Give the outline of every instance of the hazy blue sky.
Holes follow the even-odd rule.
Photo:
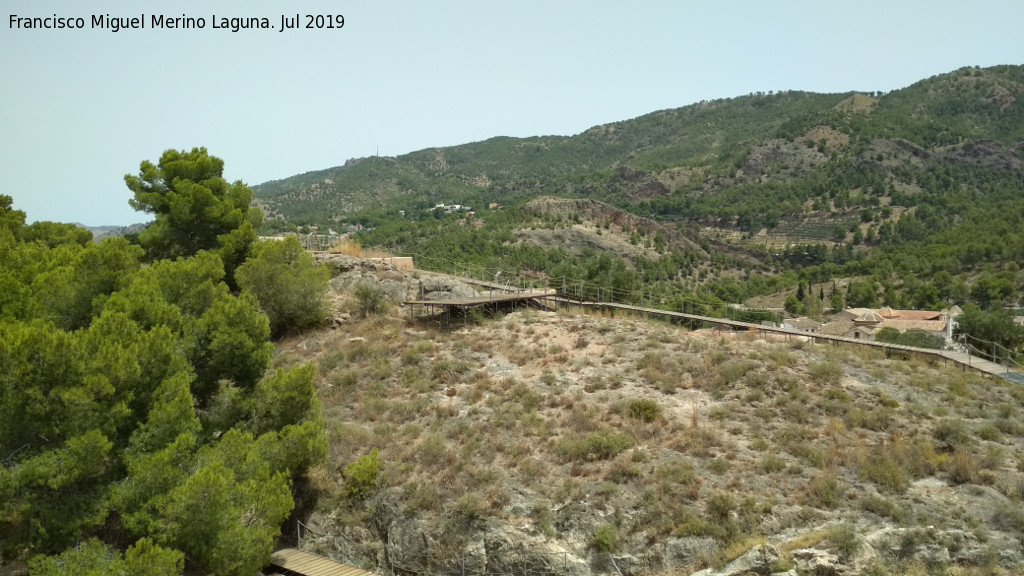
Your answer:
[[[253,184],[341,164],[350,157],[397,155],[428,147],[460,144],[496,136],[571,135],[596,125],[714,98],[787,88],[824,92],[891,90],[967,65],[1024,64],[1024,3],[1020,0],[863,0],[855,2],[779,0],[651,1],[492,1],[152,0],[3,0],[0,4],[0,193],[11,195],[30,220],[78,221],[92,225],[125,224],[150,219],[130,209],[122,175],[137,171],[141,160],[157,160],[164,149],[203,146],[226,161],[226,178]],[[130,15],[175,14],[206,18],[205,30],[127,30],[116,33],[89,27],[91,14]],[[343,30],[278,30],[281,14],[345,14]],[[48,17],[53,15],[85,18],[85,30],[11,30],[10,15]],[[213,17],[268,17],[275,30],[212,30]]]

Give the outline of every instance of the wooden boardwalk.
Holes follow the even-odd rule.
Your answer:
[[[487,295],[470,298],[460,298],[425,300],[413,300],[404,302],[403,305],[412,306],[437,306],[468,307],[492,303],[502,303],[507,302],[536,300],[546,298],[549,294],[541,292],[536,292],[532,293],[524,292],[525,293],[499,294]]]
[[[893,351],[930,356],[943,359],[944,364],[951,362],[967,370],[973,370],[1019,383],[1024,383],[1024,374],[976,356],[960,352],[914,347],[896,344],[809,332],[795,329],[781,328],[739,321],[615,303],[582,301],[556,296],[550,296],[546,299],[560,304],[622,310],[642,314],[674,318],[705,323],[720,327],[736,328],[766,333],[771,333],[866,346],[882,349],[888,352]]]
[[[1024,385],[1024,373],[990,361],[978,356],[955,351],[921,348],[877,341],[822,334],[795,329],[782,328],[734,320],[610,302],[590,301],[575,297],[560,295],[554,289],[536,289],[510,292],[510,287],[480,280],[461,279],[467,283],[489,288],[489,294],[471,298],[461,298],[405,301],[402,306],[409,306],[413,311],[418,307],[426,307],[433,315],[433,308],[438,307],[450,312],[452,308],[467,309],[482,306],[544,300],[558,306],[577,306],[600,309],[620,310],[647,315],[652,315],[708,324],[716,327],[778,334],[790,337],[799,337],[878,348],[884,350],[888,354],[894,351],[902,353],[922,355],[940,359],[947,365],[951,363],[965,370],[973,370]]]
[[[268,575],[293,576],[377,576],[370,572],[314,554],[293,548],[285,548],[272,553],[270,564],[265,571]]]

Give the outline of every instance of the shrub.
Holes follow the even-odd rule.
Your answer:
[[[688,462],[681,460],[676,460],[659,466],[655,473],[656,477],[662,481],[674,484],[681,484],[686,485],[698,481],[694,468]]]
[[[611,552],[616,548],[618,540],[618,535],[616,527],[610,524],[604,524],[596,529],[593,534],[591,541],[591,545],[600,552]]]
[[[483,500],[479,494],[475,492],[470,492],[465,494],[456,500],[453,505],[453,511],[456,519],[466,522],[470,522],[482,516],[486,509]]]
[[[346,496],[357,498],[365,496],[371,492],[379,484],[380,462],[377,449],[373,448],[369,454],[362,456],[345,468],[344,475],[346,481],[345,492]]]
[[[1002,442],[1003,438],[1002,433],[994,424],[986,424],[979,428],[977,432],[978,437],[984,440],[998,442]]]
[[[386,294],[382,286],[365,282],[361,282],[356,287],[354,293],[359,304],[359,309],[360,313],[364,318],[368,316],[382,313],[386,311],[388,303],[386,298]]]
[[[875,495],[870,495],[863,498],[859,501],[862,509],[884,517],[890,518],[898,522],[902,522],[906,518],[906,514],[902,508],[896,503],[883,497]]]
[[[672,529],[672,533],[675,537],[702,536],[709,534],[709,525],[703,520],[692,510],[685,508],[673,514],[674,525]]]
[[[725,385],[737,383],[741,379],[756,365],[752,362],[744,359],[740,360],[735,359],[726,361],[717,367],[719,383]]]
[[[724,522],[728,520],[731,514],[737,507],[734,499],[728,493],[716,493],[709,499],[707,507],[708,516],[713,520],[717,522]]]
[[[763,472],[770,473],[780,472],[786,468],[786,463],[784,459],[774,454],[766,454],[761,460],[760,467]]]
[[[957,484],[961,484],[974,482],[978,472],[978,468],[973,456],[969,451],[961,449],[957,449],[946,462],[946,468],[951,481]]]
[[[889,429],[893,423],[893,412],[890,408],[880,407],[865,411],[864,409],[855,407],[847,412],[846,417],[849,428],[863,428],[875,431],[884,431]]]
[[[1015,532],[1024,536],[1024,511],[1017,507],[1009,506],[1005,506],[999,508],[994,514],[992,520],[995,525],[1001,530],[1009,532]]]
[[[655,471],[655,477],[658,482],[658,490],[663,494],[674,498],[681,496],[694,500],[698,498],[700,491],[703,482],[689,463],[683,460],[675,460],[659,466]]]
[[[627,408],[629,415],[634,418],[646,422],[653,422],[659,416],[661,411],[660,407],[656,401],[648,399],[634,399],[628,403]]]
[[[993,470],[997,470],[1002,467],[1005,459],[1005,450],[1000,446],[994,445],[987,446],[984,454],[981,459],[981,466],[986,469]]]
[[[821,382],[834,385],[839,383],[843,375],[843,369],[838,363],[831,361],[814,363],[810,369],[813,378]]]
[[[806,500],[808,504],[820,508],[834,508],[839,505],[841,492],[840,486],[834,474],[832,473],[824,473],[817,476],[811,480],[808,486],[806,494]]]
[[[884,491],[894,494],[902,494],[909,488],[910,480],[907,473],[901,467],[889,450],[876,450],[859,466],[859,473],[862,478],[870,481]]]
[[[709,463],[709,469],[716,474],[720,475],[725,473],[730,467],[730,463],[726,460],[722,458],[716,458]]]
[[[842,524],[830,529],[827,539],[830,547],[836,551],[842,560],[848,559],[852,557],[860,547],[860,540],[854,527],[849,524]]]
[[[620,484],[631,481],[641,476],[641,472],[640,468],[628,460],[620,457],[612,462],[605,477],[609,481]]]
[[[609,459],[631,446],[632,440],[629,435],[609,430],[601,430],[589,434],[581,438],[577,437],[564,439],[559,444],[559,452],[567,459],[577,461]]]
[[[940,448],[950,451],[970,446],[973,441],[969,432],[964,422],[959,419],[942,419],[936,426],[933,432],[933,436],[939,442]]]

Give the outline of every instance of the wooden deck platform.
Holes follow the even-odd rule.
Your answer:
[[[265,572],[270,575],[291,576],[377,576],[370,572],[311,553],[292,548],[285,548],[272,553],[270,564]]]

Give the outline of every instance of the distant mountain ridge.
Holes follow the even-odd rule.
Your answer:
[[[138,223],[125,226],[118,226],[114,225],[106,226],[90,226],[76,222],[74,225],[92,232],[93,236],[93,241],[99,243],[103,238],[124,236],[128,234],[137,234],[147,227],[150,223]]]
[[[817,94],[805,92],[762,93],[700,103],[597,126],[574,136],[500,137],[453,147],[427,149],[396,157],[374,157],[254,186],[255,197],[270,217],[312,223],[345,220],[357,214],[429,207],[438,202],[484,205],[488,202],[518,202],[544,195],[595,198],[635,212],[682,220],[726,219],[723,223],[753,229],[760,223],[743,221],[744,215],[770,211],[806,212],[815,196],[831,202],[836,193],[817,184],[838,174],[851,182],[838,184],[847,190],[873,192],[870,187],[877,184],[891,201],[890,187],[901,193],[915,184],[905,168],[928,164],[980,164],[1000,170],[1019,170],[1024,156],[1024,66],[999,66],[985,69],[965,68],[921,81],[890,93]],[[751,187],[771,184],[805,188],[786,198],[772,197],[766,205],[742,201]],[[824,209],[820,212],[842,212],[843,206]],[[884,173],[880,179],[863,172]]]

